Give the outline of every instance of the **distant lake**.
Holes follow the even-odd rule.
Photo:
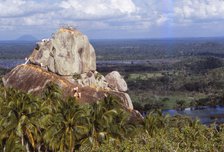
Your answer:
[[[97,65],[126,65],[124,64],[128,65],[132,64],[137,65],[153,63],[155,64],[160,63],[176,62],[176,60],[162,59],[152,59],[148,60],[122,60],[124,61],[118,60],[101,60],[97,61]],[[0,59],[0,67],[8,68],[12,68],[16,66],[17,65],[21,64],[25,62],[25,59]]]
[[[112,65],[128,64],[143,64],[147,63],[147,61],[141,60],[124,61],[117,60],[113,60],[109,61],[108,60],[106,61],[97,61],[98,66],[99,65],[101,64],[106,65],[110,64],[108,65],[114,64]],[[25,59],[0,59],[0,67],[6,68],[9,69],[14,67],[25,62]]]
[[[21,64],[25,62],[25,59],[0,59],[0,67],[6,68],[9,69],[15,67],[17,65]]]
[[[164,110],[163,113],[164,115],[169,114],[171,116],[179,115],[183,115],[191,117],[193,119],[198,119],[204,124],[209,124],[214,123],[216,122],[217,124],[224,123],[224,107],[220,106],[213,107],[203,106],[205,107],[195,108],[186,108],[186,109],[182,111],[176,110]]]

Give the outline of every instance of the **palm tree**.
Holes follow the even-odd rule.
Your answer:
[[[5,140],[3,143],[4,144],[0,150],[6,152],[22,152],[26,151],[26,150],[25,146],[22,145],[20,141],[20,138],[14,133],[16,132],[11,132],[11,133],[8,138],[6,142]]]
[[[159,110],[155,110],[151,112],[145,117],[144,122],[144,127],[147,132],[148,133],[153,136],[154,135],[156,134],[159,129],[164,128],[165,128],[169,117],[167,116],[163,116],[162,112]]]
[[[6,98],[2,105],[1,110],[1,115],[2,117],[0,122],[1,130],[0,135],[0,139],[6,143],[5,149],[7,152],[8,148],[14,148],[10,146],[6,146],[9,144],[15,143],[19,144],[20,143],[23,147],[25,146],[28,152],[29,151],[35,149],[35,141],[34,136],[37,136],[38,132],[37,126],[38,126],[37,121],[39,109],[39,107],[38,103],[31,95],[16,91],[10,88],[7,92]]]
[[[116,142],[118,142],[126,136],[135,126],[128,122],[128,121],[130,117],[129,113],[123,109],[122,105],[118,102],[120,101],[114,99],[114,98],[110,96],[101,101],[99,101],[95,103],[92,107],[91,121],[92,127],[91,132],[92,144],[93,148],[91,149],[97,149],[101,143],[102,143],[107,140],[107,141],[111,141],[112,140]]]
[[[43,95],[44,99],[43,97],[44,100],[49,99],[54,100],[52,101],[56,100],[60,100],[58,99],[62,100],[63,98],[62,91],[58,85],[52,82],[51,82],[49,83],[48,83],[43,92],[44,93]]]
[[[41,122],[42,126],[44,129],[44,134],[43,138],[47,145],[49,145],[50,149],[54,151],[68,151],[73,152],[76,145],[77,146],[81,141],[81,140],[88,136],[89,132],[90,121],[89,120],[90,113],[86,107],[84,106],[78,105],[74,98],[71,98],[64,102],[60,102],[57,106],[57,110],[55,111],[49,110],[47,114],[42,117]]]

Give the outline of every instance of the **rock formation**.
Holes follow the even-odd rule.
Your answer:
[[[132,102],[129,96],[125,91],[127,91],[127,84],[118,72],[114,71],[110,73],[105,77],[96,71],[96,57],[94,49],[89,42],[87,37],[80,32],[74,29],[66,28],[61,28],[53,35],[51,39],[44,39],[40,42],[38,42],[36,47],[30,57],[28,58],[29,62],[26,64],[19,65],[16,67],[3,77],[3,82],[5,87],[11,87],[19,89],[26,92],[31,93],[38,95],[42,93],[48,83],[52,82],[60,86],[66,96],[74,96],[74,88],[78,87],[81,95],[79,101],[84,103],[95,102],[102,99],[106,96],[111,95],[115,97],[120,99],[122,105],[129,110],[134,112]],[[136,116],[139,114],[135,112]]]
[[[110,87],[115,90],[121,91],[124,92],[128,90],[127,84],[120,74],[118,73],[120,72],[114,71],[106,75],[106,78],[105,76],[107,83],[108,81],[109,87]]]
[[[3,79],[3,84],[8,87],[12,87],[18,89],[20,89],[28,93],[32,93],[37,95],[42,93],[42,92],[48,83],[52,82],[56,84],[62,89],[64,94],[67,96],[73,96],[74,93],[73,88],[78,87],[80,91],[78,92],[82,94],[82,97],[78,99],[80,100],[78,101],[88,103],[95,102],[102,99],[107,95],[112,95],[121,99],[123,103],[122,103],[125,107],[129,107],[129,109],[132,109],[132,103],[131,103],[129,98],[127,98],[127,94],[120,92],[109,90],[111,91],[105,90],[96,90],[95,88],[87,86],[83,87],[77,83],[72,83],[65,78],[53,73],[51,73],[43,69],[36,65],[28,64],[25,65],[19,65],[10,72],[5,75]]]
[[[37,45],[29,59],[31,63],[39,65],[46,68],[50,71],[54,73],[56,73],[63,76],[65,75],[69,75],[80,74],[85,72],[94,71],[96,70],[96,58],[95,51],[91,44],[89,42],[87,36],[83,35],[80,31],[62,28],[60,30],[55,33],[51,39],[43,39],[42,41],[37,43]]]

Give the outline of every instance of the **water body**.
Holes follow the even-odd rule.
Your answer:
[[[5,68],[10,69],[16,66],[17,65],[21,64],[25,62],[25,59],[0,59],[0,67],[1,67]]]
[[[125,61],[117,60],[100,60],[96,62],[98,66],[99,65],[131,65],[132,64],[139,65],[148,63],[150,61],[144,60],[123,60]]]
[[[171,64],[181,61],[181,59],[172,59],[166,58],[168,59],[156,59],[140,60],[122,60],[124,61],[120,60],[101,60],[97,61],[97,64],[110,65],[110,64],[115,65],[126,65],[124,64],[129,65],[133,64],[135,65],[150,64]]]
[[[220,106],[213,107],[203,106],[205,107],[195,108],[186,108],[186,109],[182,111],[178,110],[172,110],[174,109],[168,110],[164,110],[163,113],[164,115],[169,114],[170,116],[181,115],[188,116],[193,119],[198,119],[202,122],[200,123],[207,124],[215,123],[219,124],[224,123],[224,107]]]
[[[150,59],[148,60],[122,60],[124,61],[120,60],[102,60],[96,61],[97,66],[103,65],[107,66],[105,65],[136,65],[153,64],[166,64],[175,63],[181,60],[179,59]],[[17,65],[25,62],[25,59],[0,59],[0,67],[9,68],[15,67]]]

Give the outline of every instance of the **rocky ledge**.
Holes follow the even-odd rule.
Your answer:
[[[95,51],[87,37],[77,30],[72,28],[61,28],[49,39],[44,39],[40,42],[38,42],[32,53],[25,63],[17,66],[4,76],[2,80],[5,87],[10,87],[19,89],[23,91],[37,95],[40,95],[48,84],[53,82],[59,86],[63,91],[64,95],[77,97],[79,102],[84,103],[89,103],[98,101],[102,99],[106,96],[111,95],[118,99],[124,107],[135,115],[141,115],[133,109],[132,101],[126,92],[128,89],[126,82],[118,72],[114,71],[104,76],[96,71],[96,58]]]

